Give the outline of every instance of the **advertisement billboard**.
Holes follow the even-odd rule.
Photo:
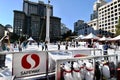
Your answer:
[[[30,76],[35,75],[46,73],[46,53],[44,52],[29,52],[25,53],[15,53],[13,56],[13,75],[15,75],[17,77],[26,77]]]

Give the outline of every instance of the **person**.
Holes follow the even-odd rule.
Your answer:
[[[66,42],[66,44],[65,49],[68,50],[68,42]]]
[[[44,42],[41,42],[42,50],[43,52],[44,48]]]
[[[76,41],[76,47],[78,47],[78,41]]]
[[[58,41],[58,50],[60,50],[60,43]]]
[[[37,43],[38,49],[39,47],[39,40]]]
[[[6,68],[5,64],[6,54],[1,54],[0,57],[0,69],[2,69]],[[6,45],[4,42],[1,42],[0,48],[1,46],[1,51],[6,51],[7,50]]]
[[[47,41],[45,41],[45,50],[48,50]]]
[[[27,47],[27,41],[23,41],[23,49],[26,49]]]
[[[108,51],[107,51],[109,47],[107,43],[107,41],[103,46],[103,55],[108,55]],[[105,57],[105,60],[108,60],[108,57]]]
[[[22,46],[19,44],[18,46],[19,52],[22,51]]]

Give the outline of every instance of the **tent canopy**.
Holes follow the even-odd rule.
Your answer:
[[[74,39],[83,39],[84,37],[84,35],[80,35],[76,38]]]
[[[99,39],[99,37],[98,37],[92,33],[90,33],[90,34],[84,37],[84,39]]]
[[[31,37],[30,37],[26,40],[31,41],[36,41]]]
[[[117,36],[112,39],[113,40],[120,40],[120,35]]]
[[[107,41],[112,39],[109,37],[108,38],[104,36],[98,40],[101,41]]]

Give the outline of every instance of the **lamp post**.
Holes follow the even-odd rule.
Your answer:
[[[50,31],[49,26],[50,28],[50,7],[49,3],[50,5],[50,0],[48,0],[48,4],[46,6],[46,35],[45,42],[46,40],[49,44],[50,42],[50,36],[49,38]]]
[[[19,40],[19,44],[21,44],[22,34],[22,28],[20,28],[20,35]]]

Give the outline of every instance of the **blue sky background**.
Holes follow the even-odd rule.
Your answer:
[[[90,14],[93,13],[93,5],[96,0],[50,0],[50,4],[53,5],[53,15],[57,17],[60,17],[61,18],[61,22],[65,24],[69,29],[74,30],[74,22],[75,22],[80,19],[80,20],[84,20],[86,22],[90,21]],[[14,19],[13,14],[14,16],[13,10],[18,10],[22,11],[23,1],[24,0],[0,0],[0,24],[4,25],[9,24],[13,26],[13,17]],[[38,0],[29,0],[31,1],[38,2]],[[48,0],[41,0],[44,1],[46,4]],[[110,0],[105,0],[108,1],[112,1]]]

